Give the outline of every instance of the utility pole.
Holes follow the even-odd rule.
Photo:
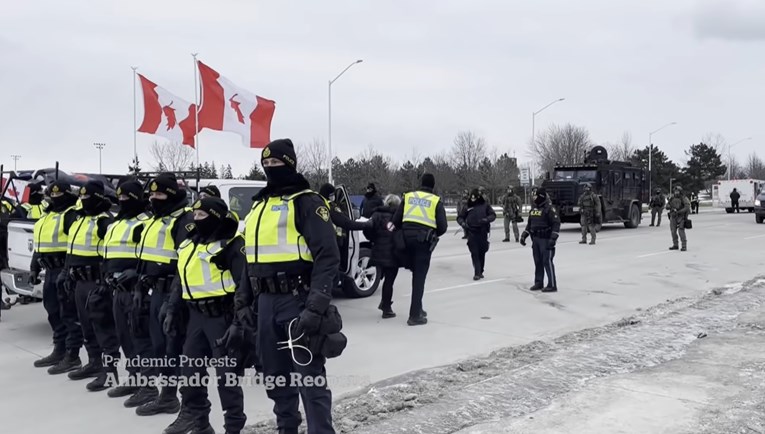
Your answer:
[[[14,161],[14,171],[18,170],[17,169],[17,161],[22,157],[19,155],[11,155],[11,157]]]
[[[103,148],[107,145],[104,143],[94,143],[93,145],[98,149],[99,153],[99,174],[102,174],[102,152]]]

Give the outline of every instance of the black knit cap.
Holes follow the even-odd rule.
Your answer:
[[[123,183],[119,185],[116,192],[118,197],[122,195],[126,195],[132,198],[132,199],[142,201],[144,198],[144,191],[143,187],[139,181],[135,180],[131,180]]]
[[[366,188],[371,190],[375,192],[377,191],[376,186],[373,182],[369,182]]]
[[[330,195],[334,194],[335,190],[335,188],[332,184],[326,183],[321,186],[319,190],[319,194],[326,199],[329,199]]]
[[[545,188],[538,188],[536,192],[536,195],[539,197],[546,197],[547,193]]]
[[[174,174],[165,172],[160,174],[149,183],[149,192],[155,192],[164,193],[169,196],[173,196],[177,195],[179,190],[178,183],[177,179]]]
[[[294,146],[290,139],[277,139],[268,144],[263,150],[261,156],[261,161],[270,158],[275,158],[281,161],[286,165],[296,170],[297,168],[297,158]]]
[[[99,180],[90,180],[81,188],[79,192],[80,196],[90,195],[101,199],[105,198],[104,192],[105,192],[103,183]]]
[[[194,210],[199,210],[203,211],[207,213],[211,216],[219,220],[223,219],[227,216],[228,212],[228,208],[226,204],[222,199],[215,197],[207,197],[196,202],[193,207]]]
[[[435,187],[435,178],[433,174],[428,173],[424,173],[421,178],[421,186],[424,187],[431,188],[431,189]]]
[[[29,184],[29,193],[30,195],[42,193],[43,187],[41,183],[31,183],[33,184]]]
[[[71,186],[69,183],[62,181],[55,181],[49,185],[46,194],[50,196],[53,193],[71,193]]]
[[[208,185],[200,190],[200,194],[204,193],[210,196],[221,198],[221,194],[220,191],[217,186],[213,185]]]

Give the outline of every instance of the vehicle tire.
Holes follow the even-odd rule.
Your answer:
[[[623,224],[627,228],[637,228],[640,222],[641,216],[639,207],[635,204],[633,204],[630,209],[629,217],[628,221]]]
[[[748,212],[751,213],[755,212],[754,211],[754,208],[748,208]]]
[[[733,209],[731,208],[725,208],[726,213],[730,214],[733,213]]]
[[[765,219],[765,215],[756,215],[756,223],[761,224],[762,224]]]
[[[380,283],[382,271],[377,267],[368,265],[371,258],[371,249],[367,248],[360,248],[359,257],[357,269],[353,276],[344,275],[343,292],[348,298],[362,298],[371,296],[375,293]]]

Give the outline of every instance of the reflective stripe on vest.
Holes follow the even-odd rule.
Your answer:
[[[286,197],[271,197],[254,203],[251,211],[245,219],[245,239],[247,263],[276,263],[302,261],[312,262],[313,258],[302,235],[296,230],[296,214],[294,199],[306,193],[315,193],[311,190],[304,190]]]
[[[27,203],[25,203],[20,206],[26,211],[26,218],[28,219],[37,220],[41,218],[45,214],[43,210],[44,210],[44,206],[41,204],[34,205]]]
[[[138,259],[137,243],[132,240],[132,235],[136,226],[144,224],[150,218],[145,214],[141,214],[136,217],[126,219],[118,220],[109,225],[103,244],[103,257],[108,260],[111,259]]]
[[[178,259],[175,241],[172,236],[172,230],[179,216],[187,210],[183,209],[182,212],[175,212],[169,216],[160,217],[156,216],[145,223],[146,228],[143,233],[141,243],[139,250],[139,257],[142,261],[169,264],[173,261]]]
[[[236,284],[230,270],[221,270],[210,261],[232,241],[242,234],[238,234],[234,238],[206,244],[195,244],[189,239],[182,242],[178,250],[178,273],[182,287],[182,298],[187,300],[192,299],[201,299],[224,296],[235,292]]]
[[[434,229],[437,227],[436,222],[436,208],[441,198],[435,194],[419,191],[406,193],[404,196],[404,213],[402,222],[417,223]]]
[[[68,237],[64,230],[64,215],[71,209],[71,207],[61,212],[51,212],[46,214],[40,219],[35,222],[33,232],[34,247],[36,252],[41,253],[63,253],[67,252],[68,242]]]
[[[100,244],[104,241],[97,235],[98,227],[97,223],[100,218],[108,217],[108,214],[103,213],[95,216],[81,216],[74,222],[69,230],[70,234],[67,253],[71,255],[85,257],[97,257],[102,254],[99,250]]]

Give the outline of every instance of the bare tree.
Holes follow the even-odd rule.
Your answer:
[[[630,161],[636,149],[632,141],[631,133],[625,130],[619,142],[615,144],[606,144],[610,160],[617,161]]]
[[[329,157],[327,147],[322,139],[314,138],[310,143],[298,146],[299,164],[299,169],[312,185],[316,186],[317,189],[319,185],[328,182],[328,177]]]
[[[458,182],[462,188],[475,188],[481,181],[481,175],[478,169],[487,156],[487,146],[485,140],[471,131],[462,131],[455,137],[450,156],[451,161],[451,165],[454,169],[458,178]]]
[[[530,151],[542,171],[551,171],[556,164],[574,164],[581,163],[586,153],[592,148],[593,144],[588,132],[586,128],[568,124],[562,127],[557,125],[551,126],[541,134],[537,136],[535,142],[531,144]]]
[[[727,169],[724,177],[727,178],[728,176],[728,172],[729,170],[732,179],[740,179],[748,177],[748,168],[742,166],[735,157],[736,156],[731,156],[731,162],[725,161]],[[756,155],[753,157],[757,158]]]
[[[748,156],[747,166],[744,170],[747,177],[760,180],[765,180],[765,165],[758,155],[755,153],[753,153]]]
[[[150,148],[152,156],[154,159],[154,170],[160,171],[164,170],[171,171],[176,171],[187,170],[190,166],[193,160],[193,149],[187,146],[175,143],[168,142],[161,144],[155,141]]]
[[[701,142],[710,146],[716,150],[719,154],[723,151],[727,150],[727,142],[724,136],[719,133],[708,132],[702,137]]]

